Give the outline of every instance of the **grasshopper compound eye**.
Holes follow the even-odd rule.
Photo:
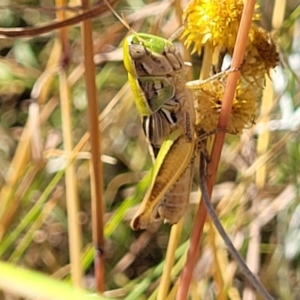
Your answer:
[[[141,59],[145,58],[146,55],[147,57],[147,51],[145,47],[143,45],[139,44],[132,44],[130,45],[129,46],[129,55],[130,55],[132,59],[136,60],[137,59]]]

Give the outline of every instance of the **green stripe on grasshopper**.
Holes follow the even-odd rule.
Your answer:
[[[147,76],[135,78],[128,72],[128,78],[134,97],[136,106],[141,116],[149,115],[155,112],[163,106],[166,102],[174,97],[175,93],[175,88],[173,78],[169,77],[165,77]]]

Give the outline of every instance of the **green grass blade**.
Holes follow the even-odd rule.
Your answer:
[[[77,300],[92,300],[90,299],[98,300],[107,299],[105,297],[87,292],[82,289],[72,287],[70,284],[59,281],[40,273],[34,271],[30,271],[8,263],[0,262],[0,287],[2,290],[17,294],[23,297],[28,297],[32,299],[55,300],[64,300],[68,299]]]

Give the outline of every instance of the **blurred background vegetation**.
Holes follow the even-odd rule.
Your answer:
[[[73,143],[77,145],[88,130],[87,105],[80,24],[68,28],[69,53],[61,57],[56,31],[19,38],[0,38],[0,259],[30,269],[40,271],[53,277],[69,281],[70,267],[68,235],[72,229],[68,225],[68,211],[66,203],[66,184],[64,178],[64,167],[68,154],[63,151],[62,113],[59,101],[62,87],[58,75],[62,66],[66,69],[70,93]],[[300,208],[299,203],[300,145],[300,92],[299,85],[300,63],[300,5],[298,1],[288,0],[281,10],[285,21],[277,28],[272,28],[274,1],[259,1],[261,16],[261,26],[272,33],[280,53],[280,63],[272,77],[274,93],[270,91],[273,101],[272,106],[259,117],[254,127],[247,130],[240,137],[228,136],[224,149],[217,183],[214,189],[213,200],[223,225],[245,260],[252,262],[260,273],[262,281],[273,295],[281,299],[299,299],[300,291]],[[147,145],[127,82],[127,75],[123,66],[121,44],[128,30],[108,11],[93,20],[93,36],[100,118],[105,208],[106,236],[105,265],[106,273],[106,295],[122,299],[152,299],[158,284],[169,238],[170,224],[155,224],[145,232],[132,232],[129,223],[137,204],[129,197],[151,163]],[[212,280],[216,264],[220,265],[229,298],[240,299],[234,291],[242,291],[248,285],[217,235],[215,243],[219,262],[214,261],[209,239],[205,228],[200,258],[195,269],[191,299],[213,299],[216,287]],[[180,25],[180,1],[136,1],[118,1],[114,7],[119,14],[123,13],[135,30],[159,35],[168,38]],[[76,181],[79,203],[79,218],[82,231],[82,267],[84,271],[83,287],[93,288],[93,271],[89,147],[89,143],[85,143],[75,160]],[[6,28],[43,26],[56,20],[55,2],[49,0],[1,0],[0,5],[0,27]],[[186,214],[173,276],[174,283],[183,266],[182,257],[187,244],[199,196],[195,180],[189,209]],[[264,152],[257,151],[257,141],[262,133],[262,121],[268,126],[268,134],[263,140],[267,143]],[[202,60],[196,54],[191,58],[195,67],[192,72],[196,78]],[[258,183],[254,172],[263,167],[266,175],[263,185]],[[4,290],[0,299],[19,299]],[[66,17],[73,17],[79,11],[75,6],[74,11],[66,10]],[[140,283],[140,291],[134,288]]]

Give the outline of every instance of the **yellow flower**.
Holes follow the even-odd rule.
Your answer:
[[[217,127],[217,123],[219,118],[220,110],[225,89],[226,81],[226,77],[224,76],[220,79],[215,79],[200,86],[198,90],[194,92],[194,102],[196,114],[196,130],[200,132],[213,132]],[[241,134],[242,129],[250,127],[254,124],[258,103],[262,94],[262,88],[258,88],[254,82],[247,82],[243,80],[240,80],[237,87],[234,99],[231,113],[227,129],[228,132],[234,134]]]
[[[203,45],[213,50],[212,64],[216,66],[221,66],[223,61],[218,61],[226,54],[232,57],[244,4],[242,0],[194,0],[189,4],[184,13],[184,29],[183,36],[185,39],[185,45],[189,47],[193,45],[192,52],[196,52],[200,53]],[[278,64],[278,53],[274,44],[267,32],[253,24],[252,25],[250,31],[244,59],[241,69],[241,78],[237,86],[227,129],[229,133],[237,134],[241,133],[242,129],[250,127],[254,124],[257,108],[261,98],[265,82],[265,75]],[[211,132],[216,129],[225,88],[227,76],[223,76],[216,79],[212,80],[200,85],[198,90],[194,91],[194,102],[196,113],[196,129],[199,131]],[[253,19],[258,19],[258,14],[255,14]],[[222,50],[223,56],[220,55]]]
[[[183,18],[184,27],[183,38],[185,38],[185,44],[188,48],[193,44],[193,48],[192,53],[196,52],[201,53],[201,46],[206,45],[212,47],[216,52],[222,48],[233,49],[235,42],[244,4],[242,0],[195,0],[190,2],[184,11]],[[256,19],[257,15],[253,17]]]

